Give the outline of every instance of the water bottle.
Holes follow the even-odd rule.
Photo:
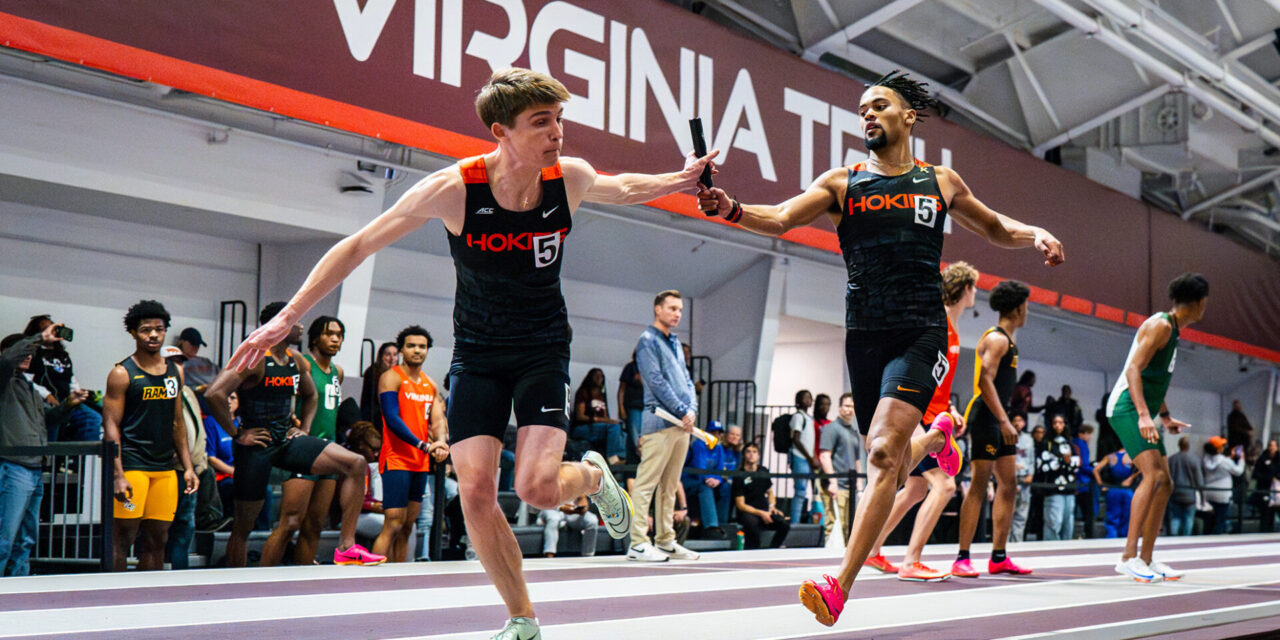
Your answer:
[[[732,547],[736,550],[743,550],[745,546],[745,537],[743,531],[738,530],[735,536],[734,547]]]

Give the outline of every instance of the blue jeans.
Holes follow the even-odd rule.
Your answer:
[[[1051,494],[1044,497],[1043,508],[1043,540],[1073,540],[1074,526],[1075,494]]]
[[[1195,514],[1195,504],[1181,504],[1170,502],[1168,506],[1168,510],[1170,517],[1170,535],[1175,536],[1188,536],[1193,534]]]
[[[614,457],[625,458],[626,454],[626,443],[623,433],[622,425],[614,423],[579,424],[573,428],[572,436],[576,439],[586,440],[590,442],[593,448],[602,448],[606,459]]]
[[[1133,494],[1132,489],[1116,488],[1109,488],[1106,494],[1106,506],[1105,537],[1110,538],[1124,537],[1128,535],[1130,510]]]
[[[434,486],[434,478],[432,475],[428,480],[423,498],[422,506],[416,521],[415,544],[417,559],[424,560],[429,558],[429,536],[433,524],[434,508],[433,490]],[[459,493],[457,481],[451,478],[445,477],[445,504]]]
[[[683,481],[687,499],[692,503],[696,495],[698,507],[698,514],[704,527],[720,527],[723,523],[727,522],[731,490],[731,482],[722,482],[715,488],[709,487],[705,482],[705,478],[700,476]]]
[[[638,464],[640,460],[639,449],[639,440],[641,433],[643,414],[643,409],[628,409],[626,413],[627,449],[627,460],[629,464]]]
[[[793,525],[800,522],[806,501],[809,482],[808,475],[813,472],[807,459],[793,451],[789,455],[791,473],[805,475],[794,479],[794,492],[791,504],[791,521]]]
[[[25,576],[30,574],[29,559],[30,553],[36,542],[39,523],[39,511],[43,496],[41,470],[28,468],[11,462],[0,460],[0,574],[7,576]]]
[[[197,499],[197,494],[185,494],[185,483],[179,473],[179,496],[174,519],[170,525],[166,546],[165,555],[173,570],[189,568],[189,557],[190,547],[195,531],[195,511]]]

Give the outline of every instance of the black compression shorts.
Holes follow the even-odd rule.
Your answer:
[[[973,401],[966,417],[968,432],[971,442],[971,451],[970,455],[972,460],[994,460],[1001,457],[1016,455],[1017,449],[1016,444],[1006,444],[1001,433],[999,422],[985,405],[982,397],[976,397]]]
[[[325,448],[331,443],[321,438],[310,436],[298,436],[283,440],[274,440],[267,446],[246,446],[233,441],[234,471],[234,497],[239,500],[252,501],[264,501],[272,466],[297,474],[311,474],[315,462]]]
[[[502,440],[513,408],[518,427],[534,425],[552,426],[568,431],[571,402],[568,369],[570,350],[567,342],[529,347],[486,347],[456,344],[449,373],[450,391],[447,410],[450,445],[476,435],[486,435]]]
[[[949,367],[946,356],[947,332],[945,327],[921,327],[912,329],[867,331],[857,330],[846,330],[846,355],[859,429],[865,437],[868,433],[879,399],[886,397],[892,397],[906,402],[923,412],[927,409],[937,385],[944,379]]]

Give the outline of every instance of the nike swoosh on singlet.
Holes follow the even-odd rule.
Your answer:
[[[920,393],[920,390],[906,388],[898,384],[897,389],[897,390],[901,391],[917,393]]]
[[[542,216],[544,219],[548,217],[558,209],[559,205],[551,209],[542,212]]]
[[[566,411],[562,408],[548,408],[544,406],[541,409],[542,412],[559,412]]]
[[[912,182],[915,183],[920,183],[926,181],[928,178],[927,174],[926,176],[914,177],[913,176]]]

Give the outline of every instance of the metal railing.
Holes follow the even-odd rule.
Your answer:
[[[110,571],[113,567],[112,515],[113,511],[113,486],[116,445],[103,441],[56,442],[41,446],[2,447],[0,453],[1,457],[28,456],[43,456],[41,497],[37,538],[30,557],[32,564],[96,567],[102,571]]]
[[[218,366],[222,367],[238,345],[247,337],[247,306],[245,302],[240,300],[226,300],[220,302],[220,313],[218,329],[217,350]],[[235,329],[238,324],[240,330],[238,340],[235,335]]]

